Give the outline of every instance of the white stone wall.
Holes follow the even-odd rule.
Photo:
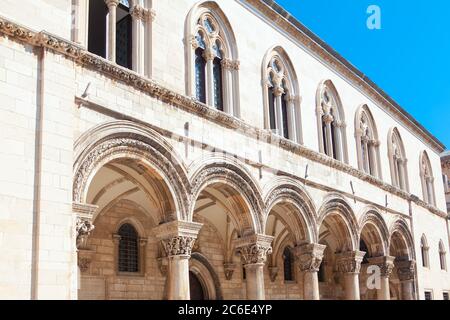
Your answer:
[[[306,188],[313,200],[316,208],[320,208],[327,193],[324,189],[328,187],[343,193],[359,219],[365,206],[371,203],[384,207],[387,193],[389,207],[382,213],[388,226],[400,215],[410,215],[407,201],[340,171],[295,155],[278,147],[223,127],[202,118],[156,100],[127,85],[80,66],[60,55],[46,52],[44,76],[42,154],[37,159],[36,132],[38,106],[40,108],[38,57],[31,47],[0,36],[0,166],[0,253],[0,298],[30,298],[35,286],[36,298],[69,299],[77,297],[75,241],[72,207],[73,144],[86,130],[115,118],[74,104],[74,97],[82,94],[87,84],[91,81],[90,100],[114,111],[140,120],[150,125],[184,136],[184,124],[190,122],[190,139],[257,163],[260,150],[264,166],[302,178],[309,164],[309,181],[321,186],[322,190],[307,184]],[[402,137],[407,155],[410,192],[422,198],[422,191],[419,176],[419,154],[421,150],[427,150],[433,169],[438,208],[446,212],[439,155],[408,129],[407,125],[399,122],[359,90],[280,30],[238,1],[217,0],[229,20],[236,37],[240,60],[241,114],[243,121],[257,127],[263,128],[263,109],[261,81],[261,65],[264,54],[272,45],[280,45],[285,49],[293,63],[299,78],[301,97],[303,139],[307,148],[318,151],[315,97],[318,84],[325,79],[331,79],[337,88],[344,106],[347,129],[347,140],[350,165],[357,167],[354,131],[354,115],[360,104],[368,104],[376,122],[381,145],[380,150],[383,180],[390,183],[390,172],[387,154],[387,135],[390,128],[397,126]],[[156,81],[180,93],[185,93],[184,23],[188,12],[197,1],[191,0],[155,1],[154,6],[157,15],[154,25],[153,75]],[[420,261],[420,236],[425,233],[430,245],[430,269],[423,269],[418,262],[418,285],[421,299],[425,289],[433,289],[435,299],[442,298],[442,290],[450,290],[450,274],[439,269],[438,245],[441,238],[449,253],[446,221],[419,206],[412,204],[413,229],[417,260]],[[25,4],[7,0],[8,4],[0,8],[1,15],[35,30],[44,29],[70,40],[70,1],[29,1]],[[198,146],[189,146],[186,155],[185,144],[176,138],[166,137],[188,167],[212,155]],[[247,165],[248,169],[264,191],[275,176],[265,169],[260,179],[258,167]],[[279,298],[284,294],[292,297],[299,297],[288,289],[283,293],[280,284],[271,284],[267,278],[268,297]],[[34,240],[33,225],[39,210],[39,236]],[[353,184],[359,201],[354,202],[351,196],[350,180]],[[33,263],[38,266],[37,279],[31,276]],[[36,189],[36,177],[40,177],[41,182]],[[39,249],[33,252],[33,242]],[[267,40],[261,41],[262,33]]]

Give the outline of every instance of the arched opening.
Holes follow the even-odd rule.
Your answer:
[[[406,226],[406,224],[400,221],[401,222],[396,222],[391,230],[390,235],[389,255],[395,258],[395,266],[390,278],[390,282],[391,292],[395,292],[399,300],[411,300],[415,299],[415,285],[414,281],[415,277],[415,262],[412,258],[412,239]]]
[[[360,243],[359,250],[366,253],[362,261],[360,275],[359,279],[360,283],[360,292],[362,300],[377,300],[379,292],[373,284],[369,285],[368,278],[374,274],[368,271],[368,269],[371,265],[371,259],[374,258],[386,256],[387,230],[381,219],[375,218],[369,212],[369,221],[366,222],[363,227],[360,234]]]
[[[189,274],[190,295],[191,300],[206,300],[205,293],[205,291],[201,282],[197,276],[194,272],[190,271]]]
[[[91,258],[88,268],[81,273],[79,293],[80,299],[162,299],[164,295],[165,274],[158,272],[147,273],[148,270],[158,270],[158,260],[161,256],[160,242],[151,235],[151,230],[161,222],[168,219],[167,213],[174,212],[176,205],[171,195],[171,191],[155,168],[144,161],[124,157],[120,157],[107,162],[101,166],[90,180],[86,196],[86,202],[99,207],[93,218],[94,230],[88,238],[86,248],[79,250],[79,254],[89,254]]]
[[[346,292],[344,277],[344,273],[339,270],[338,262],[341,255],[355,250],[354,241],[354,231],[352,231],[351,222],[348,221],[343,214],[337,211],[331,211],[327,213],[320,226],[319,233],[319,243],[326,246],[324,253],[321,270],[319,270],[319,283],[321,300],[340,300],[345,298]]]

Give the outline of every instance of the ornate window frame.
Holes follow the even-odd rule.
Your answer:
[[[332,81],[330,80],[324,80],[319,85],[316,95],[316,110],[319,145],[319,151],[337,160],[348,164],[348,157],[345,115],[340,97]]]
[[[153,0],[128,0],[124,2],[123,0],[104,0],[105,4],[108,9],[108,15],[116,14],[117,7],[121,4],[125,5],[128,1],[129,12],[132,19],[132,47],[131,51],[132,59],[132,70],[149,78],[152,76],[152,64],[153,22],[156,15],[153,9]],[[72,15],[71,40],[88,49],[89,31],[89,8],[90,2],[95,0],[72,0]],[[106,19],[105,31],[106,33],[106,58],[115,63],[115,54],[111,54],[115,47],[115,28],[108,27],[108,19]],[[108,38],[114,39],[113,41],[109,41]]]
[[[144,230],[140,223],[134,219],[126,218],[119,223],[114,230],[118,230],[112,236],[114,244],[114,269],[117,276],[122,276],[141,277],[145,276],[146,264],[146,255],[148,239],[142,236],[144,234]],[[138,250],[137,254],[138,264],[138,272],[127,272],[119,271],[119,246],[121,237],[118,233],[121,227],[128,224],[133,227],[137,233],[138,237]]]
[[[391,181],[392,185],[401,189],[409,193],[409,185],[408,170],[407,166],[408,160],[406,157],[406,154],[403,141],[400,134],[398,128],[394,127],[389,131],[388,136],[388,155],[390,167],[391,177]]]
[[[213,63],[218,60],[220,64],[219,68],[221,72],[221,81],[222,104],[219,110],[239,118],[240,114],[239,71],[240,64],[238,58],[238,52],[235,37],[230,24],[224,13],[216,3],[211,1],[206,1],[198,4],[192,8],[187,17],[185,27],[185,46],[186,68],[186,94],[191,97],[197,98],[196,91],[196,50],[200,48],[203,50],[203,57],[206,63],[206,76],[205,83],[206,99],[205,103],[210,107],[217,107],[217,103],[214,96],[215,87],[214,74],[218,64]]]
[[[423,151],[420,156],[419,165],[420,163],[420,177],[422,186],[423,196],[423,200],[427,203],[433,206],[436,204],[435,191],[434,183],[435,179],[433,175],[432,167],[427,152]]]
[[[355,134],[358,162],[358,168],[363,171],[382,180],[382,175],[380,155],[380,141],[378,137],[378,133],[375,121],[371,112],[368,106],[365,104],[358,108],[355,117]]]
[[[262,78],[264,111],[264,127],[278,135],[283,136],[299,144],[303,144],[301,115],[299,87],[297,76],[294,67],[285,50],[278,45],[269,49],[263,60],[262,67]],[[274,98],[271,102],[269,95]]]

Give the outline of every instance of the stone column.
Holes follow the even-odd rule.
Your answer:
[[[325,140],[326,138],[326,150],[323,151],[328,155],[328,156],[333,157],[333,145],[332,140],[333,142],[332,135],[332,129],[331,124],[333,121],[334,120],[332,115],[331,114],[327,114],[324,116],[324,120],[326,127],[325,131],[326,135]]]
[[[335,121],[334,126],[335,146],[336,153],[335,158],[341,161],[344,161],[344,139],[347,137],[343,137],[343,134],[342,134],[345,124],[342,120],[339,120]]]
[[[130,14],[132,18],[132,70],[140,74],[144,74],[144,59],[145,51],[144,49],[145,45],[144,36],[144,32],[146,17],[146,9],[145,9],[139,5],[133,5],[130,10]]]
[[[363,158],[363,171],[369,174],[370,174],[369,157],[369,141],[367,136],[363,136],[362,139],[362,144],[364,152],[362,156]]]
[[[282,95],[284,94],[284,90],[280,87],[278,86],[273,89],[273,91],[275,98],[275,109],[276,129],[276,133],[281,136],[283,136],[283,123],[282,102]]]
[[[223,93],[223,102],[224,112],[228,114],[233,115],[232,92],[232,61],[231,61],[227,59],[223,59],[221,62],[222,67],[222,71]]]
[[[206,104],[209,106],[214,107],[214,64],[213,66],[215,56],[214,52],[210,49],[208,48],[204,51],[203,56],[206,61]]]
[[[390,291],[389,278],[393,270],[395,257],[387,256],[383,256],[381,257],[369,258],[368,260],[371,265],[377,265],[380,269],[380,286],[377,290],[377,300],[390,300]]]
[[[315,244],[308,244],[297,247],[295,252],[296,258],[299,264],[300,270],[304,276],[303,288],[303,292],[304,300],[319,300],[320,298],[319,286],[318,277],[318,272],[323,258],[323,254],[326,247],[325,245]]]
[[[295,105],[296,97],[291,95],[288,98],[287,102],[288,114],[289,119],[288,120],[288,127],[289,125],[288,131],[290,140],[295,141],[293,142],[298,142],[297,134],[296,129],[296,114]]]
[[[246,274],[246,284],[247,300],[265,300],[264,277],[264,266],[267,259],[267,255],[272,253],[271,243],[274,237],[256,234],[254,235],[236,240],[236,250],[240,253],[242,262],[244,266]]]
[[[338,271],[343,273],[344,278],[345,300],[360,300],[359,278],[359,274],[361,269],[361,263],[365,254],[365,252],[360,251],[351,251],[344,253],[338,254],[336,263]]]
[[[363,154],[362,149],[362,138],[363,130],[360,128],[356,128],[355,131],[356,144],[358,152],[357,153],[358,167],[360,170],[364,170]]]
[[[402,260],[395,262],[395,267],[397,268],[397,272],[401,285],[402,300],[415,300],[414,295],[414,290],[415,268],[415,260]]]
[[[107,52],[107,59],[115,63],[116,61],[116,15],[117,7],[119,4],[119,0],[105,0],[105,2],[108,8],[109,13],[108,14],[108,29]]]
[[[190,222],[178,221],[174,221],[160,225],[154,229],[156,237],[161,240],[168,259],[168,271],[167,275],[168,279],[167,283],[167,298],[170,300],[190,300],[189,273],[189,261],[194,243],[202,226],[202,224]]]

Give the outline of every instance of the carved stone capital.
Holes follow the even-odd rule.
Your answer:
[[[198,223],[189,222],[181,221],[175,221],[167,223],[158,226],[154,230],[156,237],[162,241],[163,247],[168,257],[181,256],[185,257],[189,257],[192,253],[192,249],[196,240],[202,224]]]
[[[210,61],[214,60],[216,56],[213,50],[209,48],[208,47],[205,51],[204,49],[203,57],[204,57],[206,61]]]
[[[381,272],[381,276],[385,277],[389,277],[391,274],[394,268],[394,263],[395,257],[389,256],[382,256],[380,257],[368,258],[369,263],[372,265],[376,265],[380,268]]]
[[[226,280],[231,280],[236,267],[236,265],[232,263],[224,263],[224,268],[225,276]]]
[[[150,21],[154,21],[155,15],[156,15],[154,10],[147,9],[139,5],[135,5],[130,9],[130,13],[133,18],[146,22]]]
[[[248,265],[257,264],[264,264],[267,260],[267,256],[272,253],[271,243],[274,237],[262,235],[253,235],[248,237],[247,237],[236,240],[236,250],[240,253],[242,262],[244,266]]]
[[[361,269],[361,263],[366,253],[358,250],[356,251],[350,251],[345,253],[341,253],[337,255],[337,258],[336,263],[338,271],[344,273],[359,273]]]
[[[104,0],[106,5],[107,5],[108,8],[115,7],[117,7],[119,4],[120,3],[119,0]]]
[[[414,279],[415,275],[415,264],[416,264],[414,260],[400,260],[402,261],[397,261],[395,262],[395,266],[397,269],[397,273],[400,281],[410,281]]]
[[[78,266],[81,272],[83,273],[87,272],[92,261],[93,255],[94,257],[95,252],[91,250],[78,250],[77,254],[78,256],[77,258],[78,262]]]
[[[332,123],[334,121],[334,117],[330,114],[328,113],[324,115],[323,118],[322,118],[325,123],[326,125],[327,123],[327,125]]]
[[[99,206],[95,206],[87,204],[73,203],[72,208],[73,211],[76,215],[76,245],[78,249],[87,249],[87,240],[90,234],[95,228],[92,222],[93,216],[98,207]]]
[[[299,267],[302,272],[318,272],[323,258],[323,254],[326,247],[325,245],[317,244],[305,244],[295,248],[295,257],[299,264]]]
[[[278,86],[276,86],[273,88],[273,92],[274,96],[278,97],[284,94],[285,92],[285,91],[282,87]]]

